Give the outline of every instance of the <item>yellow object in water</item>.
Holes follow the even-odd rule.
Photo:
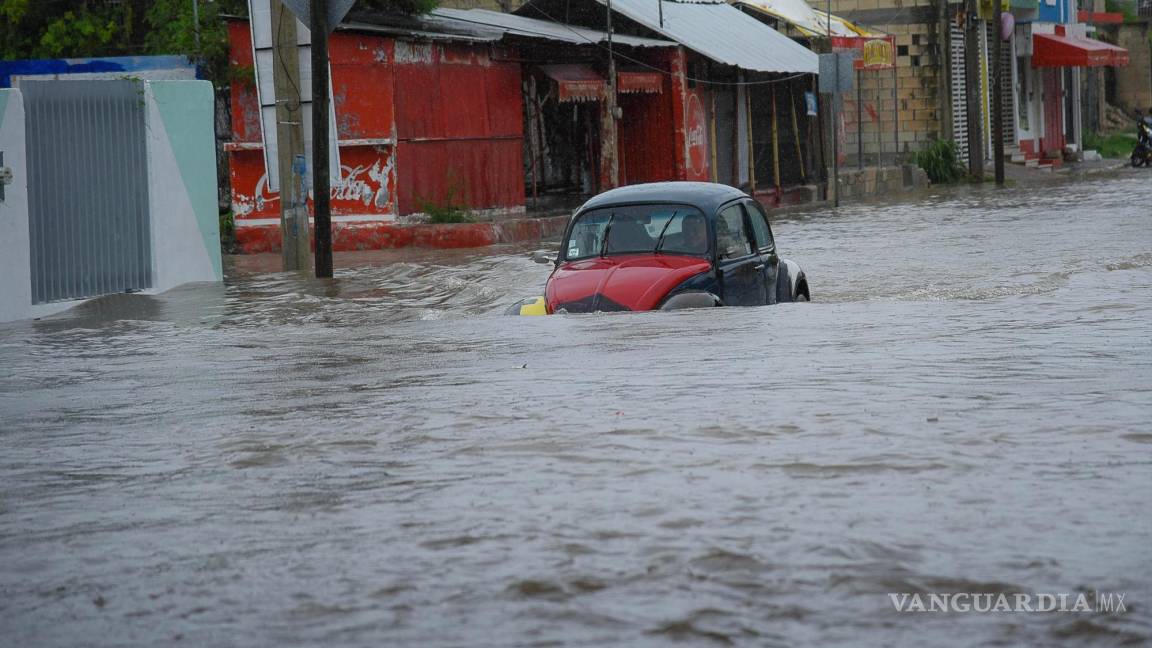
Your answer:
[[[522,316],[527,316],[548,315],[544,297],[538,297],[533,300],[525,300],[521,305],[519,313]]]

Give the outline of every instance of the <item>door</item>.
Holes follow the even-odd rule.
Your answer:
[[[22,85],[26,108],[29,225],[32,299],[35,304],[150,288],[152,284],[152,262],[143,87],[138,81],[71,80],[63,81],[26,81]]]
[[[1062,132],[1063,126],[1062,96],[1061,87],[1060,70],[1056,68],[1045,68],[1043,72],[1044,96],[1043,105],[1044,115],[1043,152],[1046,157],[1056,157],[1062,155],[1064,140]]]
[[[755,249],[762,267],[763,280],[766,291],[766,303],[771,304],[777,302],[777,293],[776,288],[779,270],[779,259],[767,217],[760,205],[754,201],[745,201],[745,205],[751,220]]]
[[[716,220],[717,266],[720,275],[721,297],[725,305],[735,305],[748,306],[765,304],[767,299],[762,262],[759,255],[755,253],[748,226],[744,208],[737,202],[721,209]]]
[[[713,92],[714,137],[713,141],[714,151],[714,181],[725,184],[736,185],[735,178],[734,155],[736,146],[734,138],[736,131],[736,105],[735,92],[730,88],[721,88]]]

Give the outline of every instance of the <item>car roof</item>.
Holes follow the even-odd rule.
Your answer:
[[[577,212],[582,212],[586,210],[625,203],[659,202],[684,203],[698,207],[708,216],[713,215],[719,206],[734,199],[749,197],[746,193],[728,185],[706,182],[676,181],[631,185],[610,190],[588,200]]]

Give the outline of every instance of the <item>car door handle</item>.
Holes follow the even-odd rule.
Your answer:
[[[754,265],[754,270],[759,271],[764,270],[765,266],[766,265],[762,263],[755,266]]]

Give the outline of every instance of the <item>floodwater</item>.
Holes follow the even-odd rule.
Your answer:
[[[275,257],[229,259],[227,285],[105,298],[51,319],[0,326],[0,644],[17,646],[294,645],[364,646],[699,645],[955,645],[1148,644],[1152,631],[1152,175],[1128,172],[1100,179],[1030,188],[938,190],[909,202],[802,211],[773,219],[779,247],[807,269],[815,302],[748,309],[518,318],[499,316],[506,303],[539,292],[549,268],[529,261],[526,249],[337,255],[337,279],[327,283],[276,273]],[[1124,593],[1126,612],[897,613],[888,593],[1095,593]]]

